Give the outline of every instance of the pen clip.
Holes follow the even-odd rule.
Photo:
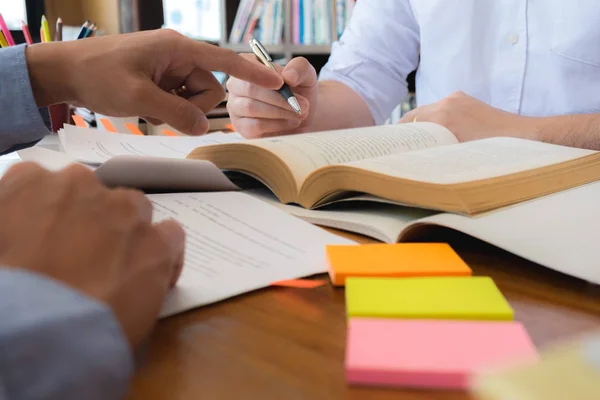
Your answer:
[[[254,54],[266,65],[274,69],[273,65],[272,64],[272,59],[262,44],[256,39],[252,39],[248,42]]]

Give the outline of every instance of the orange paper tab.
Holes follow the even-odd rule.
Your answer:
[[[271,284],[271,286],[289,287],[294,288],[304,288],[309,289],[319,287],[325,285],[327,282],[324,280],[319,280],[297,279],[289,280],[279,281]]]
[[[226,126],[226,130],[227,129],[233,132],[234,130],[235,132],[235,130],[232,124],[226,124],[225,128]]]
[[[404,277],[427,276],[468,276],[473,273],[468,266],[447,243],[401,243],[399,244],[373,244],[350,246],[345,245],[327,246],[326,250],[329,267],[329,275],[334,286],[344,286],[347,277]]]
[[[72,115],[72,118],[75,124],[75,126],[80,127],[87,128],[88,126],[83,117],[82,117],[78,115]]]
[[[134,124],[130,123],[125,123],[125,126],[132,134],[137,135],[144,136],[143,132]]]
[[[175,137],[178,136],[177,134],[169,130],[162,130],[162,133],[167,136]]]
[[[106,131],[113,133],[117,133],[117,129],[115,127],[112,123],[112,122],[107,119],[100,119],[99,121],[102,125]]]

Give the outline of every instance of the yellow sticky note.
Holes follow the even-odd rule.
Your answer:
[[[397,244],[372,244],[352,246],[345,245],[327,246],[326,250],[329,268],[329,274],[333,285],[340,286],[344,285],[347,277],[353,276],[358,277],[400,277],[423,276],[469,276],[473,273],[468,266],[447,243],[399,243]]]
[[[477,399],[486,400],[501,400],[508,399],[531,400],[595,400],[600,399],[600,338],[586,338],[546,349],[541,352],[539,361],[535,363],[529,363],[503,368],[497,371],[481,371],[472,378],[471,389]]]
[[[346,281],[346,305],[348,317],[371,317],[394,318],[430,319],[481,320],[512,320],[514,316],[513,310],[490,277],[436,277],[394,278],[369,278],[349,277]]]

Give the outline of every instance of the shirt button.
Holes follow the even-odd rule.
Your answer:
[[[509,42],[514,45],[515,44],[517,43],[519,39],[518,35],[514,34],[513,34],[509,36]]]

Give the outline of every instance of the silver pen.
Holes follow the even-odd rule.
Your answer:
[[[266,66],[277,72],[275,67],[272,62],[272,59],[266,50],[260,42],[256,39],[251,39],[249,42],[250,47],[257,58]],[[284,82],[283,86],[278,90],[279,92],[284,98],[296,113],[301,114],[301,109],[298,101],[291,90],[288,85]]]

